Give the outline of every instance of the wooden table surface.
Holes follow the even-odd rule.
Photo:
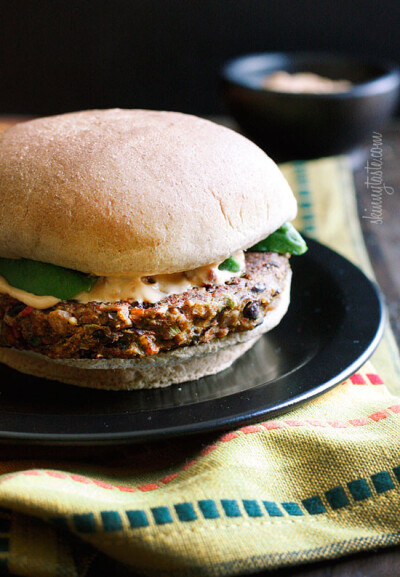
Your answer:
[[[383,131],[383,166],[384,180],[389,192],[382,195],[382,223],[378,224],[367,218],[360,218],[365,239],[371,261],[379,284],[385,296],[391,323],[398,344],[400,347],[400,123],[395,123]],[[288,577],[394,577],[400,574],[400,549],[394,548],[380,550],[331,561],[288,569],[258,573],[259,576]],[[371,214],[371,193],[366,183],[366,172],[364,162],[354,172],[360,217]],[[98,577],[111,575],[113,567],[106,558],[99,556],[89,573],[89,577]],[[125,577],[136,577],[133,572],[120,569],[118,576]],[[365,149],[367,156],[371,143],[366,142]],[[0,118],[0,129],[3,122],[8,122],[9,118]],[[114,570],[113,575],[117,575]]]
[[[384,180],[391,194],[384,193],[382,201],[383,211],[382,224],[373,224],[370,220],[361,218],[364,236],[372,263],[380,286],[385,296],[389,311],[391,324],[398,344],[400,347],[400,122],[391,125],[387,130],[383,131],[383,166]],[[355,178],[360,216],[368,213],[370,203],[369,192],[366,185],[366,169],[362,167],[355,172]]]

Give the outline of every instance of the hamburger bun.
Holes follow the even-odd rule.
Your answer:
[[[121,276],[125,274],[152,275],[190,270],[212,262],[220,262],[238,250],[247,249],[296,216],[296,202],[288,185],[274,162],[258,147],[236,132],[199,118],[174,112],[117,109],[78,112],[21,123],[0,134],[0,257],[29,259],[53,264],[87,273],[108,276]]]

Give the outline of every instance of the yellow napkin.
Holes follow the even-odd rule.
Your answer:
[[[312,402],[278,418],[225,433],[145,445],[104,449],[103,455],[80,459],[78,448],[72,458],[60,449],[44,451],[42,459],[21,458],[17,460],[11,450],[0,449],[0,571],[29,576],[90,576],[92,563],[99,551],[115,561],[115,572],[121,562],[141,574],[171,576],[231,575],[337,557],[348,553],[396,544],[400,541],[400,532],[397,512],[400,492],[400,400],[384,387],[383,378],[393,393],[399,390],[400,378],[398,358],[391,334],[387,332],[374,360],[337,388]],[[299,198],[298,225],[308,233],[336,249],[371,273],[358,224],[352,179],[344,158],[284,165],[283,170]]]

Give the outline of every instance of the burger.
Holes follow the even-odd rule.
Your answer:
[[[0,361],[20,372],[76,385],[116,390],[157,387],[199,378],[226,369],[265,333],[277,325],[289,307],[291,274],[289,257],[307,250],[304,241],[290,223],[296,214],[296,200],[275,163],[259,147],[235,132],[198,117],[173,112],[117,109],[85,111],[38,119],[16,125],[0,134]]]

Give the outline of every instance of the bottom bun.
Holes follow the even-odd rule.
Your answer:
[[[161,387],[196,379],[208,375],[215,374],[231,366],[234,361],[252,347],[263,334],[276,326],[287,311],[290,299],[290,291],[291,271],[289,271],[284,289],[280,295],[275,297],[261,325],[252,330],[231,334],[226,337],[203,344],[189,346],[140,359],[60,359],[54,360],[40,354],[8,348],[0,348],[0,362],[23,373],[84,387],[113,390],[126,390]]]

